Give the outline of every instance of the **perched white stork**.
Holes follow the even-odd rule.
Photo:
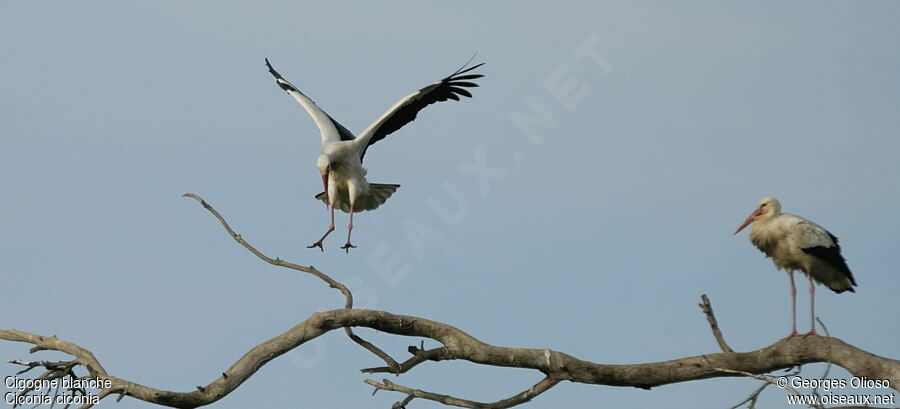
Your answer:
[[[323,249],[323,241],[334,229],[334,207],[350,214],[347,242],[341,248],[347,250],[357,247],[350,242],[353,226],[353,213],[368,210],[374,210],[386,201],[400,186],[396,184],[378,184],[366,182],[366,169],[362,167],[362,161],[368,147],[416,119],[417,113],[428,105],[450,99],[460,101],[460,96],[473,97],[465,88],[479,86],[471,81],[484,76],[480,74],[465,74],[483,65],[483,63],[467,68],[468,63],[452,74],[401,99],[356,137],[348,130],[316,105],[313,101],[280,75],[266,59],[268,70],[276,78],[276,83],[299,103],[313,119],[319,129],[322,141],[321,153],[316,163],[322,177],[324,191],[314,197],[329,206],[331,218],[329,228],[320,239],[308,247]]]
[[[798,335],[796,328],[796,289],[793,277],[794,270],[801,270],[809,279],[812,330],[805,335],[817,335],[815,323],[814,296],[814,281],[823,284],[837,293],[847,291],[854,292],[855,280],[841,253],[837,238],[821,226],[799,216],[791,214],[781,213],[781,203],[776,199],[769,196],[760,201],[757,207],[734,233],[738,233],[748,225],[753,224],[750,235],[751,242],[768,257],[771,257],[776,267],[786,271],[789,277],[791,287],[793,324],[791,333],[787,338]]]

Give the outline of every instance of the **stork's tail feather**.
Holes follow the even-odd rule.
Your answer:
[[[832,247],[819,246],[808,248],[802,248],[804,252],[812,257],[811,263],[809,269],[812,273],[814,279],[827,286],[833,291],[837,293],[841,293],[845,291],[854,292],[853,287],[857,285],[852,273],[847,265],[845,260],[840,253],[840,247],[836,245]],[[837,238],[831,235],[832,240],[837,244]]]
[[[398,184],[371,184],[369,192],[369,200],[375,204],[369,209],[363,209],[366,210],[373,210],[382,204],[387,201],[387,199],[401,186]]]
[[[855,293],[853,286],[857,284],[853,281],[851,276],[848,280],[845,276],[843,280],[840,279],[829,282],[825,284],[828,288],[835,292],[839,294],[846,291],[850,292]]]
[[[366,193],[360,195],[357,199],[354,208],[354,213],[364,211],[376,209],[388,199],[401,186],[398,184],[383,184],[371,183]],[[335,200],[335,207],[349,214],[350,209],[349,202],[339,199]],[[316,199],[325,202],[325,193],[323,192],[315,196]]]

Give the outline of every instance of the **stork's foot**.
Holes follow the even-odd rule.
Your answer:
[[[314,248],[318,247],[320,250],[324,252],[323,243],[322,239],[306,247],[309,248]]]
[[[794,329],[787,337],[781,339],[780,341],[785,341],[790,339],[799,335]]]
[[[812,330],[804,334],[802,334],[803,337],[807,337],[813,335],[819,336],[817,335],[819,335],[817,331],[814,329],[812,329]]]
[[[344,244],[345,245],[340,248],[343,249],[348,253],[350,248],[356,248],[358,247],[352,244],[348,241],[348,242]]]

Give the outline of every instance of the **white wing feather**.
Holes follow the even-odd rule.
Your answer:
[[[293,97],[307,112],[316,124],[320,132],[322,139],[322,143],[341,141],[341,139],[337,129],[329,116],[310,99],[300,92],[295,89],[290,83],[282,79],[275,80],[281,85],[284,84],[289,86],[294,89],[286,89],[287,93]]]
[[[329,142],[341,141],[341,137],[340,133],[331,117],[291,83],[282,77],[271,65],[267,59],[265,60],[270,72],[276,79],[276,83],[301,105],[315,122],[320,132],[323,145]]]
[[[783,217],[784,221],[792,225],[791,231],[797,244],[801,248],[824,247],[828,248],[836,246],[827,230],[813,222],[796,215],[784,215],[789,217]]]

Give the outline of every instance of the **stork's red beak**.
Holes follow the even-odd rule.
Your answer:
[[[760,215],[760,209],[757,209],[753,211],[737,229],[734,233],[735,235],[738,233],[750,224],[751,224],[756,217]]]
[[[324,189],[325,199],[326,206],[328,206],[330,202],[330,200],[328,192],[328,175],[329,174],[326,173],[322,174],[322,177]]]

